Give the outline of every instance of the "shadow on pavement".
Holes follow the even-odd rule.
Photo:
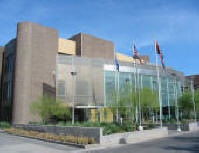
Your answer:
[[[175,137],[173,138],[179,141],[188,142],[192,143],[190,142],[197,143],[199,143],[199,136],[197,137]],[[199,145],[199,144],[198,144],[198,145]]]
[[[194,153],[198,153],[199,151],[199,145],[197,144],[193,145],[192,145],[188,147],[183,147],[173,146],[169,146],[163,149],[170,150],[183,151],[188,151]]]
[[[184,151],[188,151],[194,153],[199,153],[199,136],[195,137],[196,136],[192,137],[194,136],[183,136],[179,137],[173,137],[173,139],[178,141],[179,142],[183,142],[189,145],[185,146],[180,146],[176,145],[174,146],[170,146],[164,147],[164,149],[169,150]]]

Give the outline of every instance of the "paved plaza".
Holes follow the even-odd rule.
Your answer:
[[[165,138],[159,139],[154,140],[146,142],[135,144],[119,145],[114,147],[110,146],[109,146],[106,148],[102,149],[85,151],[85,152],[94,153],[199,153],[199,131],[186,133],[188,132],[182,133],[176,133],[176,131],[172,131],[170,136]]]
[[[58,144],[54,143],[51,143],[38,140],[15,136],[9,134],[3,133],[0,132],[0,153],[55,153],[66,153],[70,152],[77,153],[75,152],[81,153],[79,152],[98,153],[135,153],[169,153],[177,153],[175,152],[182,153],[198,153],[199,151],[199,131],[195,131],[197,132],[188,132],[176,134],[174,132],[168,137],[154,140],[142,143],[134,144],[126,144],[103,146],[98,146],[94,148],[87,149],[83,149],[71,146]]]
[[[53,143],[46,142],[34,139],[24,138],[25,137],[14,136],[9,134],[1,133],[0,131],[0,153],[66,153],[71,151],[84,150],[76,147],[64,145]]]

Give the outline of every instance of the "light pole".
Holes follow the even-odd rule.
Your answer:
[[[194,119],[196,124],[197,120],[196,109],[194,95],[195,97],[194,88],[194,82],[193,84],[194,78],[192,78],[191,81],[191,87],[192,99],[194,110]]]
[[[138,98],[139,112],[139,128],[138,126],[139,130],[139,131],[143,131],[142,121],[142,117],[141,114],[142,116],[141,110],[141,106],[140,102],[141,104],[140,100],[141,96],[140,94],[141,90],[140,81],[139,72],[137,73],[138,77],[138,83],[139,87],[138,92]]]
[[[75,77],[77,74],[77,72],[73,71],[71,72],[72,78],[72,89],[73,87],[72,94],[72,125],[74,125],[74,101],[75,87]]]
[[[140,84],[139,76],[139,72],[137,70],[136,60],[134,60],[134,72],[135,86],[135,95],[136,93],[135,99],[137,104],[137,97],[136,99],[137,93],[138,90],[138,111],[139,121],[139,125],[138,130],[141,131],[143,130],[141,116],[141,112],[140,97],[140,86],[139,82]]]
[[[172,75],[175,77],[174,80],[174,91],[175,101],[176,109],[176,113],[177,127],[177,131],[180,132],[181,132],[181,130],[179,118],[179,109],[178,105],[177,92],[177,78],[175,74]]]

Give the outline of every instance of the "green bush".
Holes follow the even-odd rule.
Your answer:
[[[103,135],[106,135],[114,133],[124,132],[124,131],[120,125],[118,124],[112,123],[108,123],[103,126],[104,127],[103,130]]]
[[[148,129],[152,129],[156,127],[156,125],[152,123],[149,123],[148,125]]]
[[[70,120],[71,112],[71,111],[68,105],[66,105],[62,102],[60,100],[56,100],[52,97],[44,96],[38,99],[31,104],[30,109],[32,113],[37,113],[41,118],[44,124],[49,123],[54,124],[60,119],[66,122],[69,118]]]
[[[181,122],[181,124],[188,124],[189,123],[188,120],[184,119],[182,119]]]
[[[136,124],[131,121],[124,121],[122,127],[123,130],[127,132],[135,131],[136,129]]]
[[[86,127],[100,127],[101,124],[98,122],[84,122],[82,125]]]
[[[9,125],[11,124],[5,121],[1,121],[0,123],[0,127],[1,129],[10,128],[11,125]]]
[[[28,124],[37,125],[44,125],[44,123],[42,122],[31,121],[30,120]]]
[[[171,119],[170,122],[170,124],[176,124],[176,120],[175,119]]]
[[[66,126],[66,123],[64,121],[60,121],[55,125],[62,126]]]

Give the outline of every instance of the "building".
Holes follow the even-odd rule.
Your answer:
[[[189,75],[191,76],[186,76],[186,83],[185,81],[187,89],[189,87],[195,88],[193,89],[198,90],[199,88],[199,75]]]
[[[45,94],[51,94],[71,106],[74,102],[75,108],[75,120],[83,121],[84,120],[97,120],[97,114],[100,114],[100,120],[104,119],[100,109],[107,107],[111,100],[111,95],[118,83],[120,92],[125,88],[126,84],[135,85],[137,82],[138,88],[149,87],[156,92],[158,86],[156,72],[156,65],[149,63],[149,56],[143,56],[144,64],[140,64],[139,61],[123,54],[115,53],[115,48],[113,42],[82,33],[75,35],[68,39],[58,38],[58,30],[29,22],[22,22],[17,24],[17,33],[16,37],[4,46],[0,48],[0,61],[2,61],[1,82],[1,97],[0,110],[1,119],[11,121],[15,124],[22,123],[27,123],[30,121],[38,121],[39,117],[31,113],[30,108],[30,104]],[[181,95],[181,88],[183,85],[184,77],[182,73],[166,66],[166,71],[163,71],[161,66],[157,66],[160,71],[161,85],[161,92],[163,111],[165,118],[175,105],[175,98]],[[115,56],[119,60],[120,70],[117,75],[115,66]],[[109,115],[108,119],[112,121],[113,117]],[[116,76],[119,78],[116,82]]]

